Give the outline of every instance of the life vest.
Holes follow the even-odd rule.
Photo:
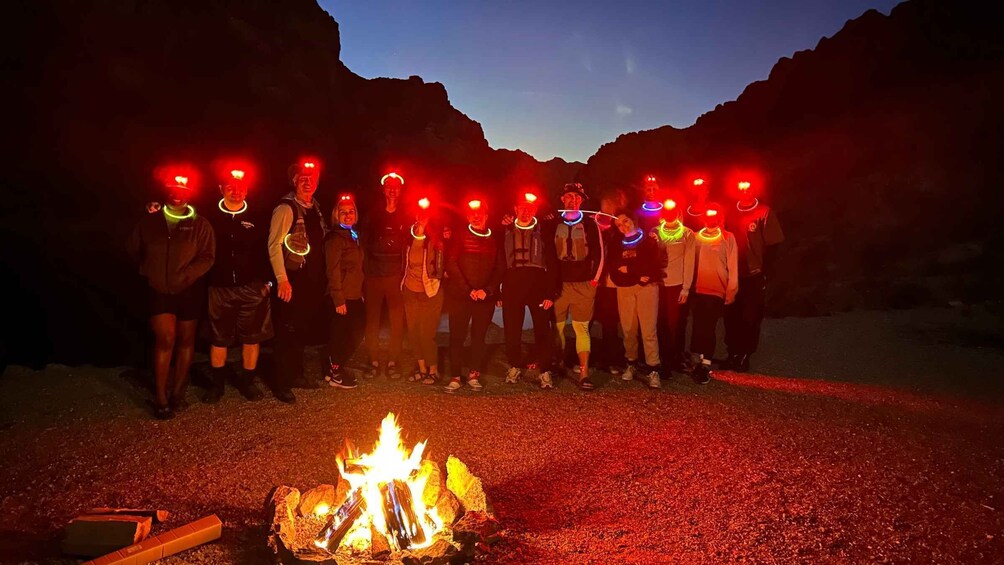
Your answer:
[[[587,241],[586,233],[583,220],[573,225],[569,225],[564,222],[557,223],[555,234],[555,241],[558,259],[561,261],[575,261],[579,262],[587,260],[589,251]]]

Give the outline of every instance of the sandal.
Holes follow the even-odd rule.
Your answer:
[[[386,369],[385,371],[388,378],[394,380],[401,378],[401,374],[397,369],[397,365],[395,362],[391,362],[386,365]]]
[[[427,377],[428,379],[428,374],[423,372],[416,368],[410,376],[409,374],[408,381],[413,383],[424,382]]]
[[[586,375],[577,380],[577,385],[580,390],[587,391],[595,390],[595,386],[588,375]]]
[[[425,375],[421,382],[425,385],[436,385],[439,381],[439,375],[435,373],[430,373]]]

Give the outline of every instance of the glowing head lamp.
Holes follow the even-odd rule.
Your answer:
[[[389,179],[398,182],[402,187],[405,183],[404,178],[396,172],[390,172],[382,177],[380,181],[381,186],[384,186]]]
[[[470,210],[477,210],[481,208],[483,203],[479,200],[474,199],[476,200],[471,200],[468,202],[468,206]]]
[[[705,180],[702,178],[697,178],[693,180],[693,186],[698,187],[702,186],[705,184]]]
[[[419,208],[423,210],[427,210],[430,207],[431,203],[429,199],[425,197],[424,197],[419,200],[418,199],[418,204]]]
[[[538,198],[535,194],[528,192],[524,194],[524,198],[525,202],[530,203],[536,203],[536,202]]]

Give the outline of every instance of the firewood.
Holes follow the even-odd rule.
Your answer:
[[[317,536],[317,543],[331,552],[335,551],[343,538],[362,513],[365,502],[361,490],[353,490],[339,508],[330,514],[327,523]]]
[[[70,555],[99,556],[136,543],[146,538],[150,533],[152,521],[150,517],[114,515],[83,515],[72,520],[66,527],[62,548],[63,552]]]
[[[410,489],[404,481],[394,479],[389,483],[381,484],[380,489],[384,516],[389,533],[393,536],[399,549],[407,549],[413,545],[423,544],[426,540],[425,532],[418,526],[419,518],[415,510],[413,499]]]
[[[86,562],[82,565],[137,565],[146,564],[217,539],[221,536],[222,524],[218,517],[214,514],[147,539],[141,542],[108,554],[94,560]]]
[[[100,507],[87,510],[83,513],[86,515],[122,515],[143,516],[150,517],[154,523],[162,523],[168,520],[170,514],[167,510],[151,509],[121,508]]]
[[[371,524],[370,526],[371,542],[371,546],[370,550],[372,559],[379,560],[386,560],[390,557],[391,550],[390,546],[385,536],[381,533]]]

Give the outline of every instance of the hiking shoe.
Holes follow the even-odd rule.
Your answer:
[[[691,374],[692,379],[695,383],[704,385],[710,382],[710,363],[703,362],[695,368]]]
[[[444,388],[445,392],[450,393],[454,393],[462,388],[462,381],[460,377],[453,377],[450,381]]]
[[[521,375],[520,369],[516,367],[510,367],[507,372],[505,379],[505,383],[512,384],[517,383]]]
[[[256,401],[260,400],[264,397],[263,393],[255,384],[252,377],[248,376],[237,380],[234,384],[240,394],[246,399],[250,401]]]
[[[338,370],[327,379],[328,384],[332,387],[347,389],[351,389],[356,388],[357,384],[356,378],[347,372],[346,371]]]
[[[222,398],[224,394],[224,388],[221,386],[214,386],[208,389],[207,389],[202,398],[202,401],[207,404],[217,404]]]
[[[634,364],[629,362],[625,370],[621,375],[621,380],[626,382],[631,381],[635,379],[637,375],[637,370]]]
[[[285,388],[287,389],[281,389],[274,391],[274,396],[280,401],[287,404],[293,404],[296,402],[296,398],[291,389]]]
[[[475,391],[481,391],[483,387],[479,380],[480,376],[480,372],[475,370],[469,371],[467,383],[470,388]]]
[[[651,389],[661,389],[662,385],[660,376],[658,372],[654,370],[650,371],[646,378],[647,386]]]
[[[541,389],[550,389],[554,388],[554,387],[551,375],[549,371],[544,371],[539,374],[539,383]]]

